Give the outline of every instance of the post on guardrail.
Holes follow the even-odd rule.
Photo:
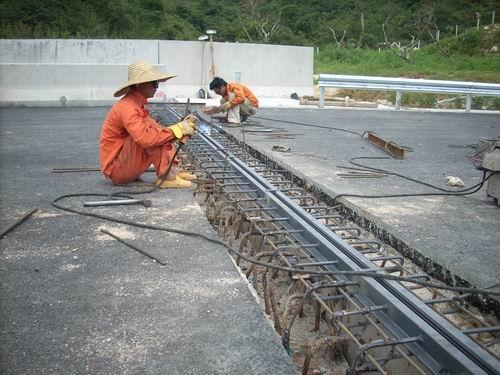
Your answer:
[[[402,91],[396,91],[396,97],[395,110],[400,110],[401,105]]]
[[[470,112],[472,103],[472,96],[471,94],[467,94],[466,97],[466,106],[465,110],[466,112]]]
[[[320,93],[319,104],[319,108],[324,108],[325,100],[325,87],[320,87]]]

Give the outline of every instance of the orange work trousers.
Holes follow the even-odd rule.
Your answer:
[[[149,148],[144,148],[139,145],[129,136],[126,140],[118,155],[113,162],[110,178],[115,184],[126,184],[134,181],[153,164],[155,168],[157,176],[159,176],[166,171],[175,153],[175,149],[171,143],[166,144]],[[173,168],[178,163],[174,161]]]

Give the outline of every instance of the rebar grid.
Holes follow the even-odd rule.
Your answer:
[[[222,237],[231,239],[231,227],[237,227],[238,233],[232,240],[237,240],[239,235],[244,240],[251,235],[259,239],[259,255],[267,257],[271,265],[278,262],[291,266],[302,259],[315,260],[315,265],[299,263],[299,267],[314,267],[318,269],[333,269],[331,264],[319,265],[315,257],[311,257],[307,249],[314,251],[314,244],[302,243],[299,230],[291,231],[286,219],[273,216],[274,207],[265,198],[258,195],[260,190],[252,190],[245,179],[239,179],[237,171],[233,171],[227,160],[237,156],[249,167],[265,176],[275,188],[266,192],[278,191],[298,201],[302,208],[331,229],[333,233],[340,233],[343,240],[368,258],[373,258],[372,263],[379,266],[389,273],[398,273],[410,279],[428,277],[420,274],[409,274],[403,265],[403,257],[386,255],[383,246],[377,241],[363,239],[358,228],[345,225],[345,221],[335,207],[327,207],[306,194],[306,190],[294,186],[294,175],[278,168],[274,170],[246,152],[247,146],[228,142],[227,138],[216,129],[209,132],[217,140],[218,146],[204,144],[205,140],[195,139],[190,142],[194,158],[199,160],[202,172],[207,178],[199,181],[196,194],[204,193],[207,206],[207,215]],[[357,349],[353,356],[347,349],[343,352],[351,363],[347,373],[374,372],[385,372],[397,359],[403,359],[419,373],[426,372],[411,357],[414,353],[403,351],[411,347],[402,344],[420,341],[421,337],[402,337],[398,340],[390,339],[377,320],[377,311],[383,311],[385,306],[364,306],[353,299],[357,286],[338,285],[342,278],[329,278],[337,287],[325,295],[317,292],[315,288],[327,285],[324,277],[296,275],[292,277],[291,285],[300,284],[302,292],[288,296],[285,312],[294,314],[288,322],[291,330],[296,316],[302,314],[305,303],[315,303],[317,307],[315,325],[319,330],[320,322],[327,322],[332,333],[343,331],[340,335],[329,335],[318,341],[310,340],[302,371],[306,373],[314,352],[313,347],[333,346],[337,343],[347,343]],[[286,333],[287,326],[282,329],[273,289],[269,287],[278,274],[276,270],[268,281],[268,267],[263,271],[256,268],[248,272],[253,279],[255,288],[263,296],[265,309],[273,315],[276,331]],[[432,307],[441,303],[461,303],[466,297],[448,297],[433,288]],[[463,330],[463,334],[489,335],[499,330],[497,326],[491,327],[480,320],[474,324],[484,327]],[[363,334],[372,328],[381,330],[383,339],[366,342]],[[486,343],[493,346],[497,342],[495,336],[487,336],[494,338]],[[240,250],[246,250],[245,241],[240,241]],[[335,310],[336,304],[344,306],[346,310]],[[392,348],[387,352],[380,352],[377,348]],[[283,250],[287,247],[294,247],[291,252]],[[252,245],[249,250],[256,255]]]
[[[240,237],[240,250],[258,259],[267,258],[270,264],[278,260],[289,267],[312,267],[324,269],[325,264],[314,259],[307,250],[318,245],[300,242],[293,236],[301,230],[289,230],[282,225],[288,218],[277,218],[268,214],[272,210],[263,199],[245,189],[246,183],[236,182],[238,176],[223,168],[219,161],[211,157],[202,144],[190,144],[189,151],[198,162],[200,170],[206,170],[206,175],[199,184],[195,194],[206,193],[205,199],[208,216],[218,233],[223,239],[233,241]],[[324,315],[323,319],[315,319],[315,331],[319,330],[321,320],[330,326],[331,334],[339,340],[327,340],[331,346],[340,341],[344,343],[348,342],[356,346],[349,350],[356,353],[366,345],[363,335],[372,325],[380,338],[394,346],[393,355],[394,359],[404,359],[415,368],[417,373],[426,373],[423,367],[413,359],[411,354],[383,329],[375,317],[371,317],[372,310],[355,301],[353,292],[349,290],[359,284],[324,275],[321,279],[298,275],[289,280],[293,286],[298,280],[304,290],[300,297],[300,307],[291,305],[280,315],[277,311],[276,303],[272,301],[274,292],[268,287],[267,270],[248,264],[246,268],[246,276],[252,280],[255,288],[263,298],[266,311],[273,317],[276,330],[283,338],[285,347],[289,348],[290,332],[298,312],[303,311],[304,303],[315,304],[317,308],[316,317]],[[384,367],[390,362],[391,356],[386,354],[382,365],[372,354],[366,353],[367,362],[351,368],[358,371],[360,366],[371,371],[375,370],[386,374]],[[266,171],[271,176],[271,182],[281,186],[286,185],[290,188],[293,182],[287,180],[282,180],[283,176],[275,171]],[[299,194],[299,189],[293,190],[289,193],[305,202],[316,198]],[[364,324],[348,325],[351,315],[358,315],[364,320]],[[309,205],[308,210],[328,210],[328,207]],[[310,362],[314,353],[308,350],[307,362]],[[253,246],[246,246],[251,236],[254,237]],[[342,305],[342,310],[336,309],[338,302]],[[272,279],[276,279],[278,272],[273,272]],[[259,274],[263,281],[258,286]],[[292,319],[286,318],[293,311]],[[228,233],[230,227],[234,227],[232,233]],[[310,263],[298,263],[305,259]],[[240,259],[236,259],[237,264],[241,265]],[[288,322],[283,331],[283,323]],[[340,316],[338,311],[344,311]],[[242,230],[245,225],[249,228]]]
[[[313,215],[336,234],[369,259],[377,266],[383,269],[390,274],[397,274],[411,278],[424,278],[430,280],[430,276],[426,274],[414,274],[412,270],[405,266],[403,257],[388,254],[382,243],[377,240],[369,240],[361,238],[361,229],[348,225],[348,220],[341,214],[342,204],[330,207],[320,204],[319,200],[304,189],[299,188],[293,184],[293,174],[287,170],[270,168],[266,163],[252,156],[243,150],[240,145],[232,141],[222,133],[218,133],[216,137],[219,143],[223,144],[229,152],[235,153],[251,167],[267,178],[276,186],[287,184],[286,188],[278,188],[292,198],[298,200],[297,204]],[[476,313],[469,310],[464,305],[467,299],[472,298],[474,294],[453,295],[449,296],[438,289],[414,285],[407,285],[403,284],[409,289],[442,316],[459,328],[498,359],[500,351],[500,326],[490,324]],[[423,290],[432,296],[426,301],[414,291]],[[466,319],[456,314],[465,314]],[[303,202],[313,202],[311,205]],[[295,196],[299,191],[301,195]],[[277,183],[272,179],[278,179]]]

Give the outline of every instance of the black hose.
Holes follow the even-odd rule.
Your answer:
[[[417,193],[399,194],[377,195],[368,195],[346,194],[340,194],[336,196],[333,201],[335,205],[339,198],[344,197],[366,198],[370,199],[387,198],[407,197],[430,196],[463,196],[472,194],[480,190],[486,181],[493,176],[493,172],[489,176],[485,178],[486,172],[484,170],[483,179],[479,183],[467,189],[462,191],[458,191],[455,193],[451,192],[433,193]],[[476,189],[472,191],[467,191],[474,188]]]
[[[385,174],[397,176],[410,181],[439,190],[444,192],[453,193],[458,193],[465,192],[469,190],[474,189],[477,185],[472,186],[468,188],[460,190],[451,190],[442,188],[435,185],[400,174],[399,173],[379,168],[376,168],[364,165],[363,164],[354,162],[354,160],[367,159],[374,159],[378,160],[385,159],[392,159],[387,157],[355,157],[351,159],[350,158],[349,162],[354,165],[364,168],[364,170],[369,170],[375,172],[383,173]],[[484,179],[484,173],[483,176]]]
[[[338,128],[319,125],[316,125],[304,123],[299,122],[282,120],[278,119],[268,118],[256,116],[255,115],[251,117],[253,118],[283,123],[287,123],[302,126],[318,128],[343,132],[349,133],[357,135],[361,137],[367,132],[371,132],[370,131],[366,131],[362,134],[354,131]]]
[[[349,276],[359,276],[407,282],[427,287],[439,289],[444,289],[462,293],[468,293],[500,296],[500,292],[489,290],[473,288],[456,287],[441,285],[415,279],[408,279],[404,277],[387,274],[380,274],[369,271],[319,271],[303,270],[287,267],[277,266],[248,257],[235,250],[221,240],[209,237],[201,233],[156,225],[139,223],[133,221],[95,213],[80,210],[62,205],[58,202],[64,199],[73,197],[94,196],[107,196],[113,199],[117,197],[127,197],[127,193],[133,195],[150,193],[155,191],[159,188],[155,186],[154,188],[146,190],[132,191],[121,191],[110,194],[96,193],[84,193],[68,194],[57,197],[51,203],[55,208],[85,216],[146,229],[157,230],[189,236],[199,238],[222,246],[232,253],[244,260],[252,264],[275,270],[287,272],[294,274],[306,274],[322,276],[338,276],[342,275]],[[471,194],[479,190],[482,186],[493,174],[484,179],[479,184],[465,190],[470,190],[476,186],[481,185],[475,191],[467,193],[437,193],[409,194],[374,196],[366,196],[345,194],[337,195],[334,201],[343,196],[347,196],[369,198],[378,198],[412,196],[439,195],[464,195]],[[366,132],[362,134],[348,130],[281,120],[258,117],[254,116],[256,118],[273,121],[290,123],[298,125],[314,127],[340,131],[354,134],[363,137]],[[180,143],[165,173],[158,177],[163,180],[168,175],[174,163],[175,158],[182,147],[184,143]],[[146,253],[125,241],[122,240],[113,235],[116,239],[140,252]],[[376,170],[374,168],[362,166],[366,168]],[[395,173],[388,173],[390,174],[399,175]],[[408,177],[400,175],[404,178]]]
[[[80,210],[59,204],[58,202],[64,199],[72,197],[91,196],[101,196],[104,194],[96,193],[80,193],[78,194],[70,194],[59,196],[51,202],[52,206],[65,211],[126,225],[147,229],[156,230],[184,235],[203,239],[210,242],[223,246],[229,251],[247,262],[264,267],[294,274],[306,274],[322,276],[358,276],[369,277],[377,279],[385,279],[412,283],[423,286],[432,288],[449,290],[461,293],[466,293],[490,295],[496,295],[500,296],[500,291],[496,291],[473,288],[455,287],[436,284],[424,281],[386,274],[380,274],[369,271],[319,271],[303,270],[287,267],[277,266],[248,257],[230,247],[227,243],[200,233],[168,227],[151,224],[144,224],[128,220]]]

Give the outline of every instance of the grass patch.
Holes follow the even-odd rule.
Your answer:
[[[485,45],[477,32],[472,32],[459,38],[447,39],[442,42],[442,48],[449,52],[450,58],[446,57],[436,46],[432,45],[413,51],[410,61],[405,60],[388,50],[379,51],[366,49],[343,49],[333,46],[323,47],[315,57],[315,73],[358,75],[390,77],[420,78],[431,79],[500,83],[500,59],[498,55],[488,52],[496,50],[491,44]],[[433,108],[464,108],[465,101],[464,96],[420,93],[403,93],[402,105],[407,106]],[[340,90],[340,96],[349,96],[357,100],[379,101],[384,100],[394,103],[396,94],[392,92],[345,90]],[[477,109],[500,109],[500,99],[493,97],[473,97],[472,108]],[[496,29],[487,35],[496,45],[499,33]]]
[[[415,50],[410,61],[406,61],[388,50],[379,51],[364,49],[341,49],[330,46],[320,50],[315,59],[315,73],[365,75],[393,77],[420,78],[500,83],[500,65],[498,56],[480,56],[454,55],[449,59],[433,48]]]

